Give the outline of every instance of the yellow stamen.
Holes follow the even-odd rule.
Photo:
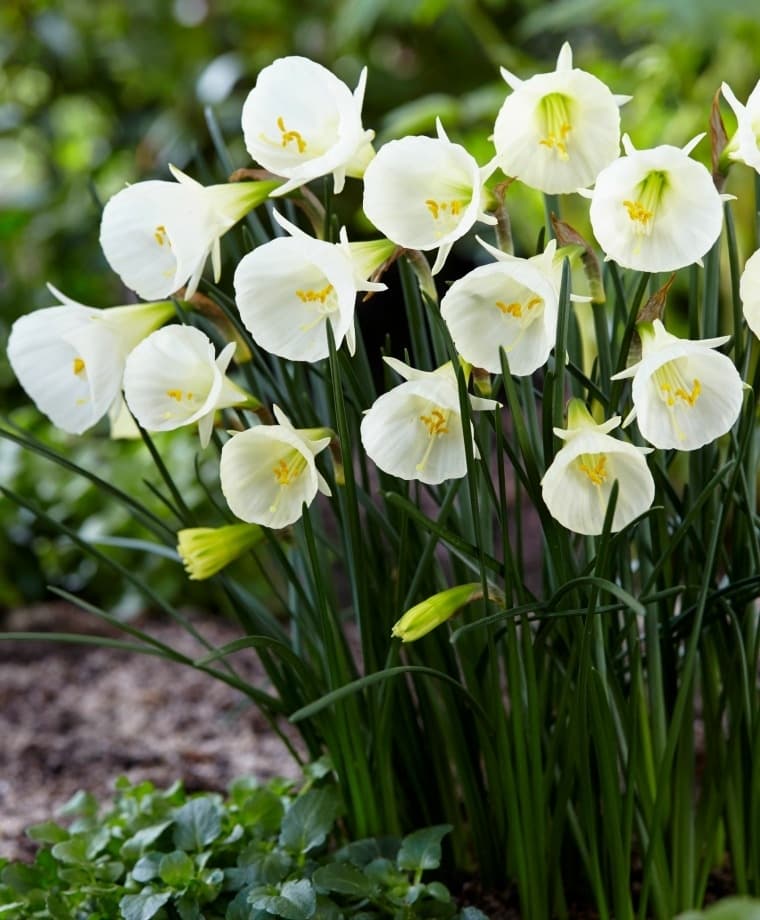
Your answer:
[[[538,106],[538,116],[543,134],[539,140],[539,145],[553,151],[559,159],[564,161],[569,159],[568,139],[573,129],[571,114],[572,107],[572,100],[561,93],[554,92],[548,94],[541,99]]]
[[[281,147],[287,147],[291,142],[295,142],[299,153],[304,153],[307,147],[307,143],[299,131],[287,129],[283,117],[279,116],[277,119],[277,126],[281,133]]]
[[[296,293],[297,297],[303,302],[317,302],[324,304],[334,289],[332,284],[327,284],[323,289],[318,291],[310,289],[311,290],[297,290]]]
[[[695,405],[701,393],[701,384],[698,378],[694,378],[692,386],[687,391],[684,387],[678,386],[674,387],[670,384],[666,382],[660,384],[660,389],[663,395],[663,399],[669,407],[674,406],[679,399],[691,408]]]
[[[171,389],[166,391],[166,395],[178,402],[182,401],[182,391],[178,389]]]
[[[645,208],[643,204],[639,201],[624,200],[623,204],[627,210],[630,219],[645,225],[653,218],[654,212]]]
[[[272,469],[276,482],[282,486],[289,486],[300,476],[306,467],[306,460],[300,453],[295,450],[291,452],[293,456],[288,459],[284,458],[280,458],[277,463]]]
[[[457,200],[445,200],[439,201],[432,199],[428,199],[424,201],[426,206],[435,220],[448,215],[456,217],[461,213],[464,202]]]
[[[591,455],[585,454],[580,456],[578,462],[578,469],[587,476],[594,486],[600,486],[607,480],[608,474],[606,467],[607,458],[604,453]]]
[[[650,235],[657,213],[669,184],[667,173],[660,170],[654,170],[647,174],[641,182],[635,187],[635,196],[631,199],[626,199],[621,202],[634,226],[634,233],[641,235]]]
[[[446,424],[448,419],[448,414],[437,408],[434,408],[429,415],[421,415],[419,418],[425,425],[430,436],[448,433],[449,430]]]
[[[496,301],[495,305],[504,315],[511,315],[517,318],[521,318],[523,314],[523,305],[519,302],[512,302],[508,304],[502,301]],[[533,297],[524,304],[525,310],[529,311],[533,309],[542,302],[540,297]]]
[[[84,360],[80,357],[76,357],[73,361],[73,374],[79,376],[85,372],[86,366]]]
[[[168,237],[166,229],[164,225],[158,225],[155,229],[154,233],[154,237],[159,246],[163,246],[165,243],[171,247],[171,243]]]

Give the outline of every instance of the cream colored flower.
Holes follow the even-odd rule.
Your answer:
[[[466,474],[466,456],[456,374],[450,362],[431,372],[415,370],[397,359],[387,357],[383,359],[406,381],[378,398],[363,418],[360,430],[362,443],[369,457],[385,472],[404,479],[436,484],[448,479],[459,478]],[[495,408],[499,404],[492,400],[469,396],[472,408],[478,410]],[[473,454],[479,456],[470,425]]]
[[[724,97],[728,102],[737,117],[737,130],[735,135],[728,144],[727,151],[729,157],[750,166],[760,173],[760,82],[757,83],[748,98],[746,105],[741,104],[729,86],[724,82],[721,87]]]
[[[171,302],[155,302],[116,307],[104,310],[83,305],[65,296],[50,284],[50,292],[60,301],[60,305],[35,311],[16,320],[11,330],[7,348],[9,361],[22,386],[38,407],[56,426],[72,434],[80,434],[97,423],[121,397],[122,378],[127,354],[142,339],[175,313]]]
[[[729,431],[737,419],[741,409],[743,389],[742,380],[730,359],[714,350],[727,342],[729,336],[702,340],[681,339],[667,332],[659,319],[650,324],[646,322],[638,327],[642,343],[642,361],[612,377],[618,379],[633,377],[632,390],[633,409],[625,423],[636,417],[642,436],[657,448],[691,451],[709,443]]]
[[[757,250],[746,262],[740,281],[740,295],[745,319],[749,327],[756,337],[760,338],[760,250]]]
[[[275,529],[286,527],[301,518],[303,504],[310,505],[318,491],[330,496],[330,488],[316,468],[314,457],[329,445],[331,437],[326,429],[308,430],[295,428],[276,405],[273,409],[278,425],[261,425],[233,435],[225,444],[221,452],[220,467],[221,488],[230,509],[241,520]]]
[[[570,193],[592,184],[600,171],[618,157],[620,138],[620,118],[618,108],[631,97],[614,95],[604,83],[592,75],[572,66],[572,52],[569,44],[565,42],[559,54],[555,71],[534,76],[524,81],[502,68],[501,74],[513,91],[506,99],[497,116],[493,138],[499,165],[504,173],[546,193]]]
[[[438,250],[432,274],[440,270],[455,241],[465,235],[478,220],[494,225],[496,219],[484,214],[483,183],[494,167],[479,168],[474,158],[460,145],[450,142],[438,120],[437,137],[409,136],[384,144],[367,168],[364,178],[364,210],[368,218],[381,233],[400,246],[424,251]]]
[[[205,187],[174,167],[169,167],[177,182],[154,180],[136,183],[120,191],[107,202],[101,219],[100,242],[107,261],[126,286],[147,300],[165,297],[187,285],[185,295],[188,299],[195,293],[207,260],[211,256],[215,281],[219,280],[221,269],[220,238],[242,217],[262,202],[280,185],[280,181],[227,183]]]
[[[225,374],[235,352],[235,343],[229,343],[216,358],[212,341],[200,330],[186,325],[170,325],[154,332],[140,343],[127,358],[124,376],[125,399],[131,411],[142,427],[149,431],[169,431],[198,422],[202,448],[209,444],[216,410],[253,403],[252,398]]]
[[[343,233],[340,244],[313,239],[275,212],[276,219],[291,235],[276,238],[258,247],[243,257],[234,275],[236,302],[243,322],[257,344],[267,351],[289,360],[313,362],[326,357],[329,351],[326,324],[330,322],[337,347],[346,338],[351,355],[355,349],[354,316],[357,291],[385,291],[386,285],[366,281],[366,277],[386,259],[394,247],[386,240],[371,244],[358,244],[362,249],[356,252]]]
[[[722,197],[715,188],[710,173],[702,164],[690,158],[689,154],[703,135],[699,135],[682,149],[667,145],[645,150],[636,150],[627,136],[622,139],[626,154],[601,171],[591,196],[590,217],[593,231],[607,258],[625,267],[648,272],[673,271],[701,260],[720,235],[722,224]]]
[[[346,175],[360,177],[373,154],[371,143],[375,132],[363,130],[361,112],[367,76],[366,67],[353,94],[344,83],[321,65],[303,57],[289,56],[277,60],[262,70],[243,107],[242,126],[247,149],[253,159],[271,172],[288,180],[275,194],[282,195],[317,177],[332,173],[335,194],[342,192]]]
[[[654,480],[643,457],[652,448],[640,448],[611,436],[609,432],[620,425],[620,417],[616,416],[600,425],[596,424],[581,400],[572,399],[568,408],[568,429],[554,428],[555,435],[566,442],[553,459],[542,480],[542,495],[549,512],[564,526],[577,533],[595,535],[602,533],[613,483],[618,482],[618,492],[612,523],[612,532],[621,530],[651,506],[655,491]]]

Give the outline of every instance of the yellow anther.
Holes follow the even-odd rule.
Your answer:
[[[691,408],[695,405],[701,393],[701,383],[696,377],[688,390],[682,386],[673,386],[667,382],[660,383],[660,389],[664,395],[665,402],[670,407],[674,406],[679,399]]]
[[[430,415],[422,415],[419,417],[427,429],[428,433],[431,437],[442,434],[448,433],[449,430],[446,424],[448,414],[437,408],[431,411]]]
[[[511,315],[517,318],[522,317],[522,305],[518,302],[514,302],[507,304],[501,301],[497,301],[496,304],[497,308],[505,315]]]
[[[332,284],[328,284],[322,289],[318,291],[314,290],[297,290],[296,293],[297,297],[303,302],[317,302],[324,304],[334,289]]]
[[[569,158],[566,139],[572,129],[571,125],[567,123],[563,123],[556,133],[549,133],[539,141],[539,144],[548,148],[555,150],[561,160],[566,160]]]
[[[164,225],[158,225],[155,229],[154,233],[154,237],[159,246],[163,246],[164,244],[171,245],[166,229]]]
[[[445,200],[439,201],[432,199],[428,199],[424,201],[426,206],[435,220],[438,220],[440,217],[448,215],[455,217],[461,213],[463,203],[459,200]]]
[[[531,310],[542,303],[542,299],[536,295],[535,297],[531,298],[526,305],[526,310]]]
[[[81,357],[76,357],[73,361],[73,373],[78,376],[84,373],[86,366],[84,361]]]
[[[546,94],[539,102],[537,113],[542,132],[538,144],[554,152],[562,160],[569,160],[568,143],[568,138],[573,129],[572,118],[575,106],[572,99],[558,92]]]
[[[171,389],[166,391],[166,395],[172,399],[176,400],[179,403],[182,399],[182,391],[179,389]]]
[[[578,469],[587,476],[594,486],[601,486],[606,480],[608,475],[606,467],[606,461],[607,459],[605,454],[600,454],[596,455],[581,455],[578,464]]]
[[[639,201],[624,200],[623,204],[626,209],[631,220],[640,224],[645,227],[654,216],[654,212],[648,209]]]
[[[277,126],[281,133],[281,147],[287,147],[291,142],[295,142],[299,153],[304,153],[308,145],[299,131],[287,129],[283,117],[279,116],[277,119]]]

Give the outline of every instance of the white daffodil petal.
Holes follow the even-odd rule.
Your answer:
[[[641,449],[589,427],[572,436],[558,452],[542,480],[543,499],[553,517],[570,530],[583,534],[596,535],[602,532],[613,484],[617,480],[619,489],[612,522],[612,532],[619,531],[651,506],[656,490]]]
[[[595,236],[608,256],[622,266],[649,272],[671,271],[694,263],[707,252],[720,235],[723,211],[721,200],[707,169],[678,148],[664,145],[646,150],[631,150],[629,155],[616,160],[598,175],[591,201],[590,217]]]
[[[149,303],[103,310],[87,307],[64,298],[64,305],[41,309],[18,319],[12,327],[7,350],[9,360],[21,384],[40,410],[62,429],[73,434],[81,434],[103,417],[119,395],[126,353],[136,341],[168,318],[173,309],[168,303]]]
[[[125,397],[132,413],[147,431],[166,431],[199,422],[202,445],[207,445],[216,410],[238,404],[246,400],[246,394],[232,383],[225,388],[225,375],[216,362],[213,344],[204,333],[192,326],[172,325],[156,331],[137,346],[127,358],[124,376]],[[231,356],[228,349],[225,361]]]
[[[516,85],[510,81],[514,91],[506,98],[497,116],[493,137],[499,164],[504,173],[546,193],[570,193],[593,183],[600,171],[618,156],[620,135],[620,117],[616,98],[604,83],[587,72],[572,68],[572,53],[567,42],[561,50],[555,72],[536,75]]]
[[[727,83],[722,83],[722,92],[737,117],[737,127],[736,134],[729,145],[729,155],[732,159],[740,161],[753,168],[760,173],[760,80],[754,88],[747,101],[746,106],[740,103]]]
[[[381,148],[366,170],[364,178],[364,209],[370,221],[389,239],[403,247],[422,250],[431,250],[451,244],[469,231],[481,211],[482,184],[477,163],[463,147],[438,138],[415,136],[389,142]]]
[[[303,504],[311,505],[320,484],[312,452],[297,431],[277,424],[253,428],[235,435],[223,446],[220,461],[220,477],[222,490],[231,511],[242,520],[276,529],[290,525],[301,517]]]
[[[441,301],[441,313],[448,326],[457,349],[465,360],[492,373],[501,372],[500,348],[507,353],[512,373],[519,376],[531,374],[546,362],[555,340],[558,311],[558,296],[553,286],[536,265],[526,260],[512,259],[478,267],[453,283]]]
[[[740,281],[740,296],[745,319],[749,327],[756,337],[760,338],[760,250],[757,250],[746,262]]]
[[[362,128],[361,109],[366,72],[360,80],[361,91],[354,95],[345,84],[324,67],[303,57],[291,56],[276,60],[261,71],[243,106],[242,125],[246,146],[252,158],[274,174],[291,180],[276,193],[283,194],[317,177],[333,173],[337,193],[342,185],[348,164],[354,162],[373,135]]]

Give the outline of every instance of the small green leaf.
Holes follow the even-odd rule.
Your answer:
[[[53,846],[52,851],[54,857],[61,862],[68,864],[81,865],[88,863],[87,848],[88,843],[86,838],[80,835],[72,837]]]
[[[284,883],[278,895],[252,893],[250,902],[253,907],[264,910],[283,920],[309,920],[316,911],[316,894],[313,886],[307,879]]]
[[[336,853],[336,859],[340,861],[347,861],[362,869],[375,859],[387,859],[395,862],[401,843],[400,839],[395,837],[383,837],[379,838],[367,838],[349,843]]]
[[[159,866],[164,854],[153,851],[142,856],[137,862],[130,873],[133,880],[139,883],[144,883],[150,881],[158,876]]]
[[[452,826],[447,824],[427,828],[414,832],[403,839],[397,858],[397,865],[399,869],[413,871],[432,869],[438,868],[441,860],[441,839],[452,830]]]
[[[40,843],[55,844],[66,840],[69,836],[69,832],[64,828],[52,821],[47,821],[33,825],[26,829],[26,835],[32,840]]]
[[[56,813],[63,816],[71,816],[94,817],[97,815],[98,807],[97,799],[90,793],[83,790],[79,790],[62,806],[58,809]]]
[[[221,821],[222,809],[218,795],[208,795],[192,799],[175,811],[174,816],[175,825],[173,838],[175,847],[187,851],[199,851],[212,842],[221,834]]]
[[[296,853],[305,853],[323,844],[340,811],[339,798],[336,789],[332,787],[313,789],[296,799],[287,811],[283,819],[279,840],[280,845]]]
[[[120,855],[126,859],[132,859],[143,854],[147,847],[151,846],[172,823],[171,819],[160,823],[143,828],[135,833],[132,837],[125,841],[120,850]]]
[[[451,902],[451,894],[446,886],[439,882],[431,882],[426,885],[426,893],[435,900],[447,904]]]
[[[195,872],[194,863],[185,852],[178,850],[162,856],[158,869],[159,876],[163,882],[173,888],[183,888],[193,879]]]
[[[325,890],[360,898],[369,897],[374,889],[373,883],[358,869],[349,863],[330,863],[317,869],[314,873],[312,879],[317,886]]]
[[[137,895],[126,895],[119,902],[120,909],[123,920],[150,920],[171,897],[171,891],[155,892],[149,887]]]

